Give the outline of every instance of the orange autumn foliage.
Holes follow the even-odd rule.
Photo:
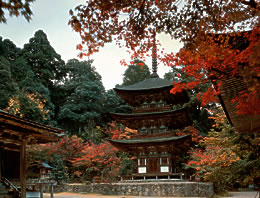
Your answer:
[[[104,181],[107,180],[112,179],[117,176],[120,168],[120,160],[118,156],[117,155],[117,149],[107,142],[105,142],[98,145],[97,145],[90,143],[86,146],[82,152],[82,156],[71,160],[73,166],[77,171],[74,173],[76,174],[84,177],[85,176],[91,177],[100,176],[102,177]]]
[[[61,158],[69,173],[70,173],[70,177],[74,178],[73,177],[85,179],[89,179],[96,176],[103,176],[103,181],[116,178],[118,174],[120,167],[120,160],[118,156],[117,157],[118,150],[106,141],[100,144],[89,143],[85,142],[80,138],[76,136],[66,137],[61,138],[58,142],[33,146],[28,147],[28,167],[36,161],[34,160],[45,161],[52,161],[53,156],[57,155]]]
[[[217,190],[223,190],[228,185],[231,180],[226,178],[232,178],[232,169],[234,165],[241,161],[240,154],[240,145],[234,143],[234,138],[236,135],[233,129],[227,123],[227,121],[223,114],[224,113],[215,113],[215,115],[210,118],[215,120],[215,124],[213,126],[215,130],[210,131],[207,137],[202,138],[199,142],[201,148],[192,149],[190,152],[190,159],[186,165],[187,169],[194,169],[194,175],[198,175],[205,180],[213,182],[216,184]]]
[[[137,130],[131,129],[127,127],[126,127],[123,129],[118,128],[114,122],[109,124],[109,129],[108,133],[112,134],[111,140],[112,139],[129,139],[132,135],[136,135],[137,134]]]
[[[177,130],[176,134],[177,136],[181,136],[191,134],[192,137],[192,141],[195,143],[199,143],[202,138],[204,137],[200,135],[199,136],[199,131],[193,126],[188,126],[181,130]]]

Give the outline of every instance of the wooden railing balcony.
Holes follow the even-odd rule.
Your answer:
[[[154,179],[158,180],[159,179],[166,179],[164,178],[171,180],[183,180],[184,178],[184,173],[136,173],[134,174],[121,177],[121,181],[128,180],[128,181],[135,180],[141,180]]]
[[[152,107],[142,108],[144,107],[135,108],[133,109],[133,113],[143,113],[156,112],[169,111],[173,108],[169,105],[165,105],[163,106],[158,106]]]
[[[168,132],[162,132],[154,134],[140,134],[132,136],[130,137],[133,139],[140,139],[144,138],[157,137],[167,137],[176,136],[176,133],[171,131],[166,131]]]

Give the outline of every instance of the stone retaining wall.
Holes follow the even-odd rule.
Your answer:
[[[171,196],[182,197],[213,197],[214,193],[213,183],[195,182],[145,182],[141,183],[114,183],[108,184],[108,183],[81,185],[83,184],[66,184],[53,187],[55,192],[70,192],[91,193],[97,193],[107,195],[127,195],[140,196],[163,197]]]

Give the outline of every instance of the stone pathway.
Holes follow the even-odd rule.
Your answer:
[[[258,198],[260,197],[258,193],[260,192],[254,191],[245,191],[243,192],[229,192],[227,196],[229,196],[224,198]]]
[[[88,194],[72,193],[67,192],[63,193],[58,193],[54,194],[54,198],[149,198],[151,197],[137,196],[122,196],[124,195],[119,196],[115,196],[95,194]],[[258,198],[257,196],[257,192],[255,191],[247,191],[243,192],[229,192],[229,194],[222,198]],[[50,194],[46,193],[44,193],[44,198],[50,198]],[[178,198],[176,197],[166,197],[169,198]],[[192,198],[197,198],[195,197],[189,197]]]

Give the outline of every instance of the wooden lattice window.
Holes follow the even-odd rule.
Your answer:
[[[139,158],[138,161],[138,166],[146,166],[146,159],[144,158]]]
[[[164,157],[160,158],[160,164],[163,165],[168,165],[169,163],[169,158],[167,157]]]

